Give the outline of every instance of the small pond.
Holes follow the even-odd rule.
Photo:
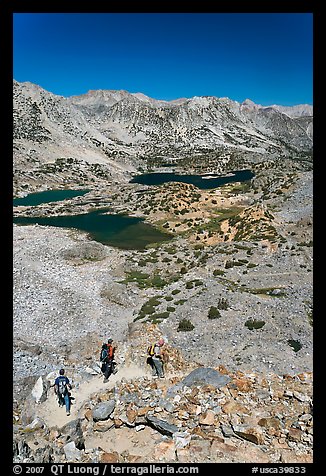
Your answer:
[[[160,185],[167,182],[180,182],[192,184],[201,189],[213,189],[228,183],[237,182],[242,182],[247,181],[254,177],[254,173],[249,170],[234,171],[224,176],[217,176],[216,174],[194,175],[180,175],[173,173],[149,173],[136,176],[129,183],[137,183],[145,185]]]
[[[104,214],[108,210],[102,209],[83,214],[40,217],[14,217],[13,222],[19,225],[28,225],[35,224],[67,228],[74,228],[88,233],[91,239],[102,243],[108,245],[123,249],[143,249],[150,244],[170,240],[172,235],[161,232],[152,226],[147,224],[140,218],[123,215]]]
[[[78,196],[84,195],[91,190],[48,190],[43,192],[33,193],[28,195],[24,197],[20,198],[13,199],[13,206],[35,206],[39,205],[43,203],[48,203],[72,198]]]

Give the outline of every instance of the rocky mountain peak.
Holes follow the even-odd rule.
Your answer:
[[[288,106],[274,105],[270,106],[277,110],[284,114],[285,114],[292,118],[309,116],[313,116],[313,106],[308,104],[298,104],[300,105]]]
[[[105,106],[111,106],[116,103],[127,97],[132,97],[128,91],[122,90],[90,90],[85,94],[80,95],[76,96],[71,96],[67,99],[73,104],[83,106],[89,106],[91,107],[100,105]]]
[[[200,150],[204,147],[211,150],[223,148],[230,151],[256,151],[260,153],[273,152],[277,153],[281,150],[287,155],[293,150],[312,150],[312,117],[303,116],[308,109],[299,106],[290,113],[288,109],[264,108],[247,99],[241,104],[228,98],[220,98],[213,96],[198,96],[167,101],[153,99],[140,92],[132,93],[125,90],[91,90],[84,94],[66,98],[49,93],[36,85],[14,82],[15,121],[20,130],[27,127],[26,120],[20,125],[21,109],[21,102],[17,101],[18,96],[22,94],[33,102],[34,126],[42,127],[54,134],[57,128],[64,129],[67,143],[71,142],[70,131],[74,130],[83,143],[86,137],[92,137],[103,144],[109,143],[117,151],[126,151],[130,144],[134,144],[133,154],[150,155],[159,150],[164,154],[168,149],[171,154],[187,154],[195,149]],[[51,124],[55,102],[57,115],[62,123]],[[69,117],[69,125],[63,128],[62,117]],[[304,123],[296,121],[298,114],[307,119]],[[77,118],[79,132],[76,131],[73,116]],[[88,138],[86,148],[91,145]],[[88,128],[92,124],[92,133]],[[278,112],[278,119],[273,112]],[[97,154],[101,151],[97,147]]]
[[[253,107],[261,107],[255,103],[255,102],[250,99],[246,98],[248,99],[246,99],[240,104]]]

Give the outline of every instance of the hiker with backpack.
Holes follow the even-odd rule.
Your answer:
[[[160,338],[156,343],[148,347],[148,357],[147,362],[152,368],[152,374],[155,378],[159,377],[160,378],[164,378],[164,368],[165,354],[162,348],[165,343],[164,339]]]
[[[69,379],[63,374],[65,374],[65,370],[60,368],[59,375],[55,380],[54,387],[55,394],[57,395],[58,399],[59,406],[62,407],[65,403],[66,409],[66,413],[68,417],[70,414],[70,397],[69,390],[71,390],[72,386],[69,381]]]
[[[115,374],[117,372],[116,363],[114,359],[114,355],[116,350],[116,346],[113,345],[113,339],[109,338],[107,342],[108,343],[103,343],[100,355],[101,369],[102,372],[104,376],[103,384],[107,382],[111,373]]]

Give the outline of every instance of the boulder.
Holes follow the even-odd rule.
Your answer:
[[[210,385],[218,389],[225,386],[231,379],[228,375],[224,375],[218,371],[214,369],[209,367],[205,368],[198,368],[189,373],[184,379],[170,388],[167,392],[167,396],[171,397],[174,395],[185,386],[189,387],[196,386]]]
[[[172,436],[174,433],[179,431],[179,429],[176,425],[172,424],[170,424],[167,422],[163,420],[157,418],[151,415],[146,415],[146,419],[150,425],[161,433],[168,436]]]
[[[234,425],[233,428],[234,433],[244,439],[252,442],[258,445],[264,443],[264,439],[263,432],[261,428],[262,427],[253,427],[249,425]]]
[[[206,463],[210,461],[210,455],[211,441],[206,439],[200,439],[196,440],[191,440],[188,446],[184,448],[176,449],[177,457],[177,461],[181,463],[187,463],[191,462],[200,463]]]
[[[32,421],[32,422],[25,427],[23,431],[26,432],[31,432],[45,427],[45,423],[41,418],[37,417]]]
[[[33,457],[34,463],[50,463],[54,461],[53,458],[53,448],[49,446],[38,448],[34,451]]]
[[[109,401],[104,401],[95,406],[92,412],[92,416],[94,421],[98,421],[107,420],[114,410],[115,408],[115,404],[116,404],[115,400],[107,400]]]
[[[30,447],[28,445],[25,440],[22,440],[18,441],[16,446],[15,449],[14,456],[18,456],[23,459],[23,458],[27,458],[30,455],[31,451]]]
[[[176,449],[180,449],[184,448],[189,445],[190,441],[191,441],[192,435],[186,431],[182,432],[178,431],[180,432],[175,432],[173,435],[174,444]]]
[[[92,375],[96,375],[100,374],[101,370],[99,366],[95,366],[94,364],[94,367],[85,367],[85,372],[88,374]]]
[[[37,404],[42,402],[46,400],[47,396],[47,392],[48,386],[45,380],[44,381],[41,375],[37,380],[32,390],[31,395]]]
[[[80,449],[84,449],[85,448],[85,444],[84,437],[81,425],[82,421],[81,419],[76,419],[68,423],[60,429],[61,435],[64,437],[65,441],[74,441],[76,448]]]
[[[201,414],[200,418],[199,419],[199,423],[202,425],[206,425],[211,426],[209,425],[214,425],[215,419],[215,412],[214,412],[211,410],[207,410],[205,413]]]
[[[76,446],[74,441],[71,441],[64,446],[64,451],[66,459],[68,462],[71,461],[73,462],[77,460],[80,460],[81,456],[81,452]]]

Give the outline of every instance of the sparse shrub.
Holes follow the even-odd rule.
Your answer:
[[[313,245],[313,241],[311,240],[308,242],[302,242],[298,243],[298,246],[303,246],[312,247]]]
[[[165,319],[169,317],[169,312],[165,311],[164,312],[153,314],[149,317],[149,320],[151,320],[155,321],[159,319]]]
[[[160,275],[155,275],[152,279],[152,286],[155,287],[160,288],[164,287],[167,283],[167,281],[166,281],[159,276]]]
[[[229,304],[227,300],[228,299],[223,298],[219,298],[217,306],[218,309],[223,310],[227,310],[229,306]]]
[[[197,279],[193,281],[193,283],[195,286],[199,286],[203,285],[203,281]]]
[[[161,301],[155,297],[153,297],[151,298],[143,304],[140,310],[140,313],[143,314],[150,314],[154,313],[155,309],[154,308],[159,305]]]
[[[171,296],[166,296],[165,299],[167,301],[172,301],[173,299],[173,297]]]
[[[141,260],[138,262],[138,266],[143,267],[147,265],[147,261],[145,260]]]
[[[210,319],[214,319],[222,317],[219,311],[215,306],[211,306],[208,312],[208,318]]]
[[[215,276],[224,275],[225,273],[224,271],[219,269],[215,269],[213,272],[213,276]]]
[[[170,254],[174,254],[176,253],[176,249],[173,247],[168,247],[167,249],[166,247],[166,252]],[[177,223],[176,227],[178,225]]]
[[[250,319],[245,322],[245,326],[250,330],[263,328],[262,327],[265,325],[265,321],[253,319]]]
[[[90,242],[92,243],[83,243],[64,251],[63,253],[63,257],[68,260],[77,260],[81,262],[86,261],[99,261],[105,258],[107,255],[105,247],[103,245]]]
[[[290,339],[290,340],[287,341],[288,343],[296,353],[297,352],[302,348],[302,343],[301,345],[300,341]]]
[[[247,268],[250,268],[248,269],[256,267],[258,265],[254,263],[248,263]]]
[[[193,330],[195,326],[193,325],[189,319],[184,318],[179,322],[178,326],[177,331],[191,331]]]

